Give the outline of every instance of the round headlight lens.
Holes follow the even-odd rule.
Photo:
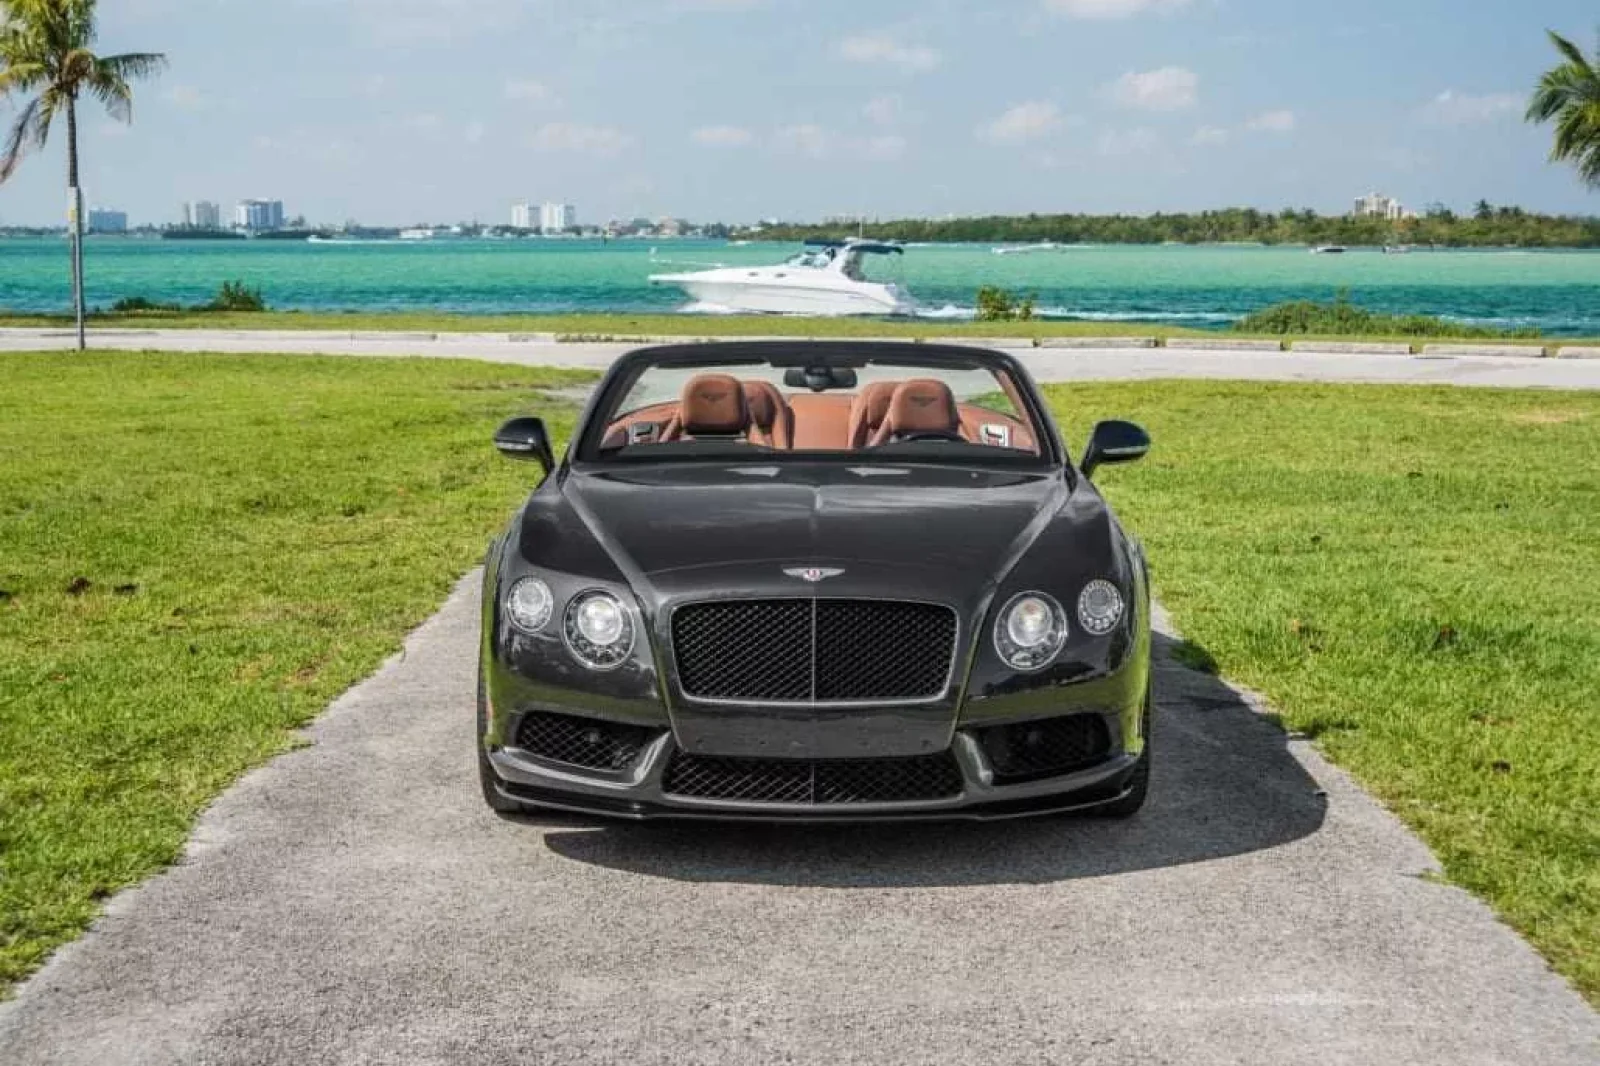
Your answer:
[[[554,598],[548,585],[538,578],[526,577],[516,582],[505,597],[505,612],[516,629],[532,635],[543,629],[549,621],[553,612]]]
[[[1039,670],[1050,664],[1059,654],[1066,642],[1068,634],[1067,618],[1059,603],[1043,593],[1031,592],[1014,597],[999,614],[995,628],[995,645],[1001,659],[1012,668],[1023,671]]]
[[[1080,595],[1078,603],[1078,615],[1080,623],[1086,631],[1095,636],[1103,636],[1111,632],[1121,622],[1125,609],[1125,601],[1116,586],[1106,580],[1097,580],[1088,584]]]
[[[605,591],[590,591],[575,597],[566,610],[563,631],[566,643],[573,656],[583,665],[593,670],[609,670],[621,665],[632,652],[635,631],[632,616],[620,599]]]

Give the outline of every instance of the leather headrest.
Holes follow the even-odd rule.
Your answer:
[[[895,391],[890,401],[886,422],[891,432],[896,435],[906,435],[920,433],[947,433],[957,431],[960,425],[960,417],[953,394],[943,382],[931,379],[915,379],[901,384]]]
[[[738,380],[724,374],[702,374],[693,378],[686,384],[681,397],[680,413],[683,434],[689,437],[710,436],[737,436],[748,432],[751,420],[745,393]]]
[[[851,406],[848,429],[848,438],[853,449],[864,446],[883,423],[887,416],[889,403],[899,382],[879,381],[865,385],[857,395]]]
[[[778,421],[783,402],[782,397],[775,386],[767,382],[756,380],[741,382],[749,411],[751,424],[764,429],[772,429]]]

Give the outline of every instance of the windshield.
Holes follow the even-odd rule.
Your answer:
[[[999,364],[988,365],[977,355],[971,361],[929,358],[925,365],[902,353],[882,361],[866,358],[830,359],[820,366],[795,365],[792,356],[781,365],[757,361],[719,362],[710,359],[703,365],[646,365],[608,391],[612,399],[597,416],[601,431],[587,446],[585,458],[603,461],[758,455],[768,459],[800,454],[843,454],[866,460],[946,459],[1041,458],[1049,453],[1040,444],[1043,434],[1026,399],[1028,386]]]

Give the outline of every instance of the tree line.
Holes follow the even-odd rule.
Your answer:
[[[1279,212],[1237,208],[1191,213],[1159,213],[1146,216],[1068,214],[977,217],[933,220],[909,219],[864,223],[792,224],[765,227],[759,234],[763,239],[788,240],[850,237],[861,233],[871,239],[916,242],[1149,244],[1256,243],[1271,245],[1302,245],[1581,248],[1600,248],[1600,217],[1549,216],[1480,201],[1473,212],[1462,216],[1436,204],[1418,218],[1397,220],[1321,215],[1310,209],[1290,209]]]

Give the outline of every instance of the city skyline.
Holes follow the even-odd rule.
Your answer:
[[[523,188],[582,189],[587,219],[677,216],[733,222],[857,214],[880,218],[1064,212],[1141,214],[1234,206],[1348,212],[1352,188],[1381,188],[1411,206],[1440,201],[1462,211],[1481,198],[1550,213],[1593,214],[1598,206],[1567,168],[1547,165],[1548,134],[1520,118],[1537,74],[1553,60],[1543,29],[1592,34],[1592,6],[1574,0],[1549,0],[1486,12],[1432,0],[1352,0],[1339,8],[1289,11],[1263,0],[1009,0],[996,4],[886,0],[869,13],[835,0],[668,0],[654,5],[598,0],[579,11],[545,0],[290,0],[294,18],[259,23],[243,0],[204,0],[205,19],[177,0],[132,0],[101,11],[105,46],[166,50],[173,65],[161,81],[140,87],[134,128],[85,119],[84,184],[138,219],[167,220],[192,189],[270,189],[308,218],[402,225],[429,219],[503,219]],[[0,224],[51,225],[63,219],[61,147],[55,144],[0,192]]]

